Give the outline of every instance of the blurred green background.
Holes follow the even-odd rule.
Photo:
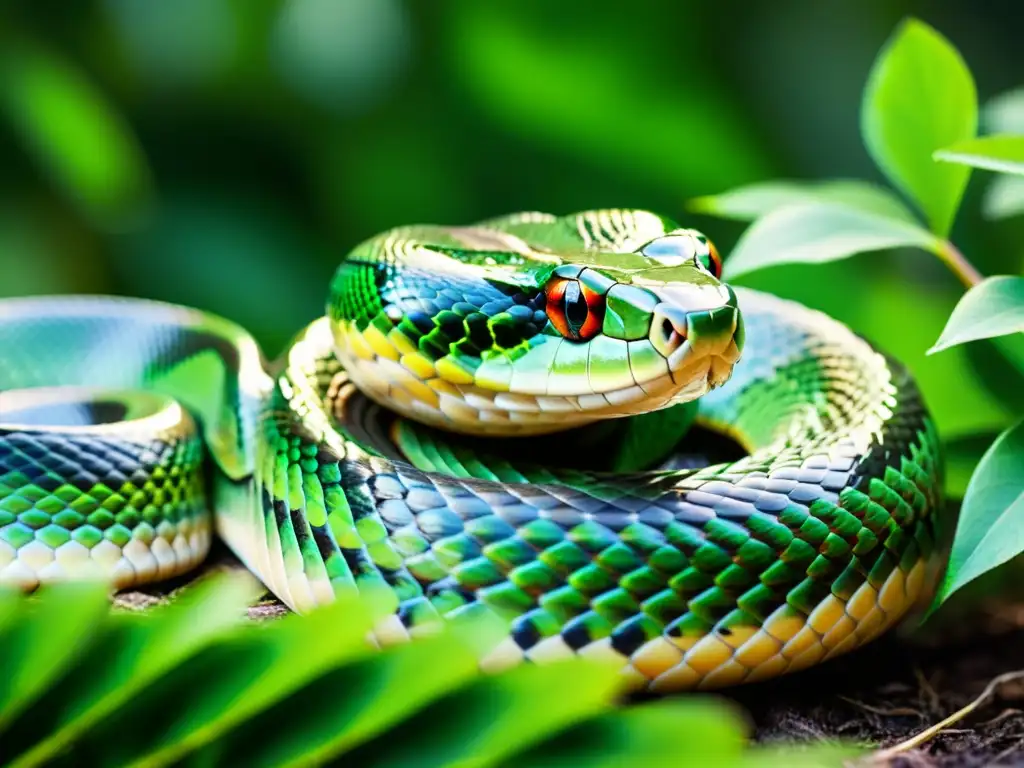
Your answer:
[[[770,178],[860,177],[882,182],[861,144],[858,125],[861,92],[873,58],[902,16],[915,14],[952,39],[975,74],[981,100],[1024,84],[1024,59],[1015,0],[932,2],[901,0],[729,0],[715,3],[675,0],[594,3],[589,0],[455,0],[417,3],[400,0],[80,0],[6,2],[0,24],[0,295],[103,292],[170,300],[212,310],[246,325],[272,357],[296,330],[322,312],[328,279],[341,256],[357,242],[391,226],[420,222],[461,223],[525,208],[561,213],[601,206],[649,207],[706,230],[727,255],[743,225],[688,214],[687,199]],[[1024,361],[1018,340],[977,344],[925,358],[962,289],[934,257],[910,251],[864,255],[832,265],[773,268],[740,281],[827,310],[908,364],[917,373],[951,451],[951,487],[958,488],[991,435],[1024,410],[1024,397],[1011,360]],[[988,174],[975,174],[953,239],[986,274],[1022,272],[1024,221],[988,222],[979,212]]]

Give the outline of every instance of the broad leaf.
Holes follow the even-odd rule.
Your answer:
[[[1024,175],[1024,135],[997,135],[980,137],[957,143],[935,153],[935,159],[942,161],[1011,174]]]
[[[788,263],[817,263],[841,259],[860,253],[898,247],[918,247],[935,252],[941,248],[941,242],[920,226],[877,214],[838,204],[808,203],[781,208],[760,219],[748,228],[725,263],[725,275],[730,278],[770,266]]]
[[[938,340],[927,354],[931,354],[955,345],[979,339],[996,337],[1024,331],[1024,277],[1012,276],[996,276],[987,278],[967,291],[958,302]]]
[[[967,488],[955,534],[944,580],[934,599],[930,610],[934,611],[952,594],[971,581],[1024,552],[1024,426],[1024,419],[999,436],[982,458]]]
[[[579,659],[524,666],[486,675],[480,672],[481,636],[492,636],[491,620],[470,613],[406,644],[375,649],[364,639],[381,605],[365,596],[344,599],[310,614],[256,624],[243,621],[244,606],[258,595],[240,581],[213,578],[176,592],[171,605],[144,612],[109,613],[97,609],[106,593],[65,585],[42,591],[37,600],[0,592],[0,646],[14,654],[0,654],[0,679],[22,685],[33,672],[40,673],[12,720],[0,724],[0,763],[18,766],[61,764],[162,766],[259,765],[304,766],[331,764],[370,766],[407,765],[512,766],[529,765],[675,765],[681,762],[734,766],[836,764],[850,749],[746,748],[747,732],[738,709],[702,697],[635,705],[625,703],[622,677],[615,667]],[[27,657],[11,639],[20,635],[41,642]]]
[[[932,156],[935,151],[975,136],[978,122],[976,89],[970,72],[957,50],[937,31],[920,21],[912,19],[902,23],[877,57],[865,89],[861,115],[861,131],[868,151],[890,181],[912,199],[925,215],[933,232],[944,237],[950,230],[970,174],[967,168],[936,163]]]
[[[752,221],[785,206],[801,203],[832,202],[910,222],[915,222],[915,216],[893,193],[881,186],[857,180],[837,180],[818,182],[787,180],[777,180],[746,185],[721,194],[696,198],[690,201],[688,207],[693,211],[741,221]]]
[[[500,768],[559,768],[570,765],[591,768],[614,768],[625,765],[641,765],[647,768],[674,768],[685,765],[739,765],[744,751],[744,732],[748,728],[734,707],[717,700],[666,699],[631,708],[616,716],[601,716],[568,729],[557,736],[517,755],[512,759],[500,764]],[[675,752],[665,749],[674,743]]]

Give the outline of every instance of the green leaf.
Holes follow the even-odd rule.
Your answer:
[[[401,723],[435,700],[469,683],[478,672],[477,656],[453,641],[449,633],[437,638],[429,638],[342,666],[319,678],[302,690],[265,711],[205,751],[212,760],[219,749],[225,749],[238,763],[252,768],[324,764]],[[327,706],[309,706],[316,702],[328,702]]]
[[[1024,175],[1024,135],[997,135],[980,137],[957,143],[936,152],[934,156],[936,160],[963,165],[1010,174]]]
[[[85,735],[80,744],[87,752],[101,749],[108,742],[107,752],[120,766],[168,765],[271,706],[339,664],[363,656],[370,650],[364,639],[371,626],[365,602],[347,596],[326,607],[320,608],[297,620],[274,622],[258,634],[243,626],[200,651],[133,700],[117,718],[111,718]],[[167,708],[166,701],[189,699],[189,709]],[[304,648],[303,654],[294,654],[294,648]],[[195,680],[207,681],[196,689]],[[135,721],[136,727],[125,728],[125,724]]]
[[[13,719],[0,725],[0,749],[6,766],[64,764],[162,766],[264,765],[459,766],[466,768],[573,765],[585,766],[711,764],[724,766],[829,765],[855,753],[847,746],[746,748],[748,728],[739,709],[719,699],[692,697],[633,705],[623,700],[623,679],[617,667],[574,658],[481,675],[479,656],[493,648],[493,620],[467,613],[405,643],[376,648],[365,639],[380,606],[364,593],[310,613],[255,624],[243,621],[245,604],[257,598],[250,579],[211,577],[173,593],[170,605],[139,612],[105,612],[106,590],[73,585],[45,589],[31,598],[0,588],[0,687],[28,691]]]
[[[162,676],[205,647],[229,627],[237,625],[244,615],[242,608],[253,595],[251,578],[234,576],[213,578],[189,591],[188,596],[167,607],[162,607],[146,615],[114,615],[107,621],[102,633],[97,629],[94,641],[81,650],[79,662],[30,709],[12,723],[9,732],[0,735],[14,755],[16,746],[31,746],[10,765],[19,766],[36,765],[48,759],[94,727]],[[37,741],[24,745],[37,736]]]
[[[898,247],[918,247],[935,252],[941,247],[941,241],[920,226],[885,216],[834,203],[804,203],[780,208],[758,220],[745,231],[724,266],[726,277],[731,278],[770,266],[789,263],[820,263],[844,258],[860,253]]]
[[[688,205],[691,211],[742,221],[752,221],[785,206],[801,203],[822,202],[840,203],[862,210],[887,216],[909,222],[915,222],[915,216],[893,193],[881,186],[857,180],[833,180],[821,182],[786,180],[777,180],[746,185],[717,195],[694,198]]]
[[[909,19],[901,24],[877,56],[864,92],[861,115],[861,132],[867,148],[876,163],[891,182],[913,200],[925,215],[933,232],[944,237],[949,233],[970,174],[968,168],[935,163],[932,156],[935,151],[975,136],[978,121],[976,89],[971,73],[957,50],[937,31],[919,20]]]
[[[47,587],[48,598],[36,604],[26,604],[0,628],[0,643],[3,647],[5,674],[0,675],[0,729],[53,683],[73,663],[92,637],[99,619],[110,608],[103,584],[85,583],[68,583]]]
[[[604,710],[619,690],[621,677],[613,667],[572,659],[545,666],[518,666],[500,675],[480,677],[460,690],[438,700],[382,737],[378,737],[350,753],[350,764],[379,766],[385,768],[414,765],[424,768],[447,766],[470,768],[494,764]],[[443,718],[444,728],[437,726]]]
[[[673,768],[686,765],[733,766],[741,763],[747,725],[736,709],[719,700],[674,700],[668,699],[633,707],[614,715],[602,715],[575,726],[501,764],[499,768],[559,768],[570,765],[582,768],[614,768],[625,765],[635,765],[647,768]]]
[[[141,214],[151,193],[151,179],[145,158],[130,128],[98,89],[79,70],[53,53],[35,45],[4,39],[0,52],[0,105],[28,148],[66,194],[98,225],[119,229]]]
[[[982,458],[968,485],[954,537],[944,580],[933,601],[930,611],[934,611],[951,595],[968,583],[1018,555],[1024,550],[1024,471],[1024,419],[999,436]]]
[[[955,345],[979,339],[996,337],[1024,331],[1024,276],[990,276],[967,291],[959,300],[937,342],[928,351],[929,355]]]

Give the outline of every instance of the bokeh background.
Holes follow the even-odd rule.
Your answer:
[[[391,226],[420,222],[462,223],[523,208],[561,213],[599,206],[645,206],[706,230],[727,255],[743,225],[690,214],[687,200],[767,178],[881,178],[862,146],[858,126],[861,92],[874,56],[902,17],[912,13],[938,28],[960,49],[975,75],[982,101],[1024,84],[1024,55],[1016,0],[913,2],[906,0],[632,0],[624,4],[586,0],[409,0],[23,0],[5,3],[0,22],[0,297],[47,293],[116,293],[180,302],[214,311],[248,326],[272,358],[299,328],[322,312],[328,279],[343,254],[361,240]],[[823,266],[774,268],[740,280],[828,311],[906,362],[918,376],[951,450],[951,488],[961,490],[971,464],[995,433],[1024,410],[1024,395],[1012,359],[1024,360],[1016,339],[925,356],[962,290],[951,274],[925,253],[889,251]],[[1024,222],[985,220],[980,202],[991,176],[976,172],[954,233],[955,240],[985,274],[1022,272]]]

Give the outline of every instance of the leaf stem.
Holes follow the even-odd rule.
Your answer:
[[[940,259],[950,268],[965,287],[969,289],[980,283],[985,278],[950,240],[942,240],[936,252]]]

